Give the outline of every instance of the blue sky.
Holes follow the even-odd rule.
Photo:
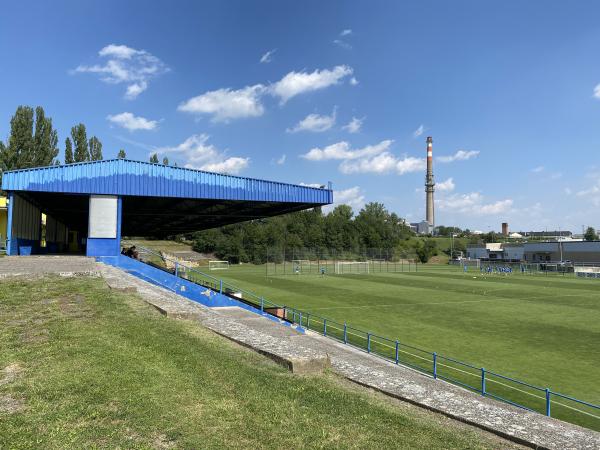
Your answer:
[[[145,160],[154,150],[180,165],[297,183],[334,183],[336,201],[350,203],[357,211],[365,201],[378,201],[412,222],[424,217],[424,165],[426,136],[433,136],[436,189],[436,223],[484,230],[499,230],[501,221],[508,221],[512,229],[569,229],[579,233],[583,225],[600,226],[600,94],[599,25],[600,4],[593,2],[504,1],[338,2],[221,1],[207,2],[28,2],[5,2],[0,20],[0,138],[8,137],[10,117],[18,105],[43,105],[59,131],[62,150],[71,126],[82,121],[103,142],[105,158],[113,157],[123,147],[129,158]]]

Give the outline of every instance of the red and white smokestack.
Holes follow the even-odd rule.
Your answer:
[[[432,144],[432,137],[427,137],[427,167],[425,184],[426,198],[426,221],[433,227],[435,226],[434,217],[434,188],[435,184],[433,174]]]

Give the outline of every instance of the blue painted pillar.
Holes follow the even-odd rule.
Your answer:
[[[7,241],[6,246],[7,255],[17,255],[17,241],[13,237],[13,225],[14,203],[14,195],[11,191],[8,196],[7,224]]]

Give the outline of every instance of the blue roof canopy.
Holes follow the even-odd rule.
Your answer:
[[[71,226],[83,230],[87,229],[87,196],[91,194],[121,196],[123,200],[123,235],[158,236],[190,232],[237,222],[271,216],[315,207],[332,203],[333,197],[331,186],[320,188],[220,174],[203,171],[121,159],[115,159],[10,171],[4,172],[2,180],[2,189],[23,196],[40,207],[42,211]]]
[[[332,188],[325,189],[214,173],[198,170],[120,159],[114,159],[55,166],[8,171],[3,174],[2,189],[6,191],[32,191],[79,194],[100,194],[130,196],[174,197],[180,198],[312,203],[316,206],[332,203]]]

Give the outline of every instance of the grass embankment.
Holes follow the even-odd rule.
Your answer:
[[[465,274],[460,267],[419,265],[417,274],[413,272],[339,276],[297,275],[266,277],[264,266],[235,266],[218,274],[241,287],[259,294],[272,301],[321,315],[358,328],[477,365],[504,375],[519,379],[600,405],[600,369],[597,363],[600,359],[600,322],[599,281],[558,275],[523,275],[519,274],[482,276],[476,268]],[[554,415],[600,430],[600,419],[576,412],[557,404],[552,411]],[[512,398],[544,412],[543,392],[534,392],[538,399],[514,390]],[[472,385],[480,386],[475,372],[468,376]],[[598,412],[582,407],[586,411],[598,416]],[[502,385],[489,383],[489,389]],[[569,402],[568,406],[579,406]]]
[[[241,348],[191,323],[165,318],[133,296],[111,292],[101,279],[47,278],[39,281],[3,280],[0,286],[0,448],[306,448],[498,448],[507,444],[441,417],[347,386],[333,375],[306,377],[295,376],[255,353]]]

